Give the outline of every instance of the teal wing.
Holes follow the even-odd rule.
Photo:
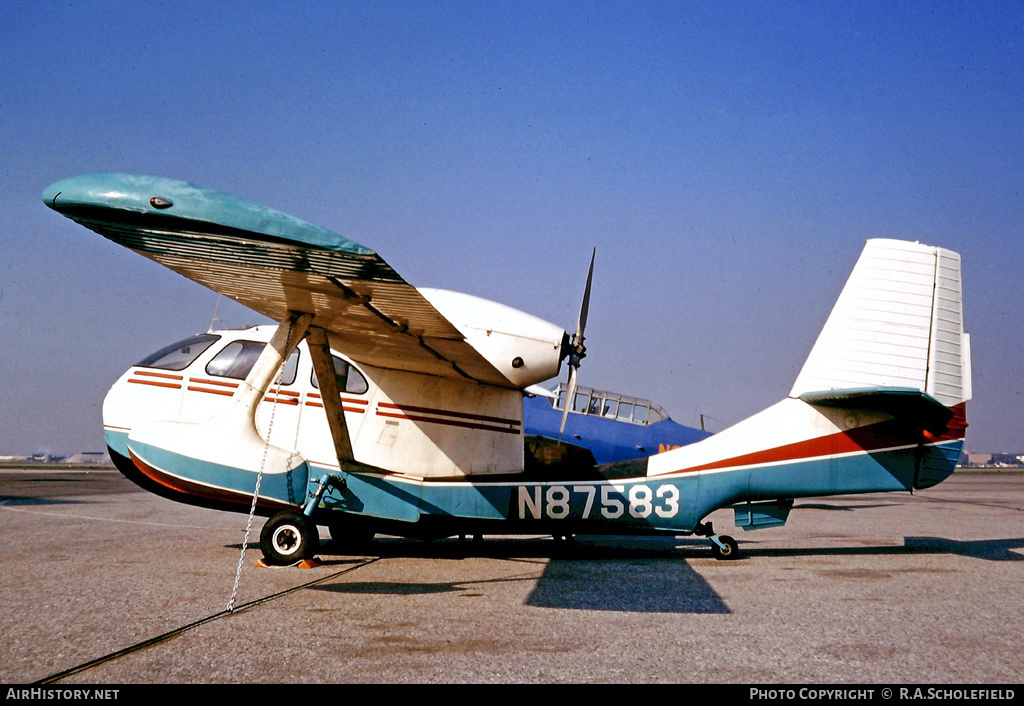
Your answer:
[[[47,206],[105,237],[279,322],[291,312],[313,313],[315,325],[330,331],[332,344],[354,360],[381,367],[476,380],[485,383],[508,386],[509,382],[467,342],[459,331],[374,251],[335,233],[245,199],[178,181],[122,174],[101,174],[67,178],[48,187],[42,197]]]

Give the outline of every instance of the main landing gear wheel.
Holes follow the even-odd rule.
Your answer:
[[[295,564],[305,559],[313,559],[319,548],[319,537],[317,527],[309,518],[300,512],[290,511],[283,511],[272,516],[263,527],[260,540],[261,548],[266,563],[275,566],[286,566]]]
[[[721,535],[716,538],[724,546],[720,546],[713,538],[711,544],[712,555],[719,560],[734,560],[739,558],[739,550],[737,541],[729,536]]]

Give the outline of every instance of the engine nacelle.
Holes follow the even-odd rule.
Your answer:
[[[562,358],[562,346],[567,334],[563,328],[526,313],[501,304],[463,293],[437,289],[419,289],[420,293],[451,323],[458,329],[478,352],[515,386],[525,387],[542,382],[558,375]]]

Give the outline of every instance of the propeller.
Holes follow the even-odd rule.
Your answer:
[[[563,410],[559,434],[559,442],[560,444],[570,409],[573,404],[577,381],[578,369],[582,360],[586,354],[584,343],[585,338],[584,333],[588,315],[592,279],[596,252],[596,247],[593,252],[587,279],[584,295],[575,333],[571,338],[567,335],[563,343],[562,355],[568,357],[569,376],[563,401]]]

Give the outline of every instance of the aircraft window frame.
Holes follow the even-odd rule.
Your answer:
[[[207,364],[204,369],[207,375],[239,380],[244,380],[251,371],[259,357],[267,346],[266,342],[255,341],[244,339],[234,339],[228,343],[215,354]],[[284,386],[291,386],[296,380],[300,349],[296,348],[289,357],[286,363],[279,383]],[[230,361],[220,361],[221,356],[235,344],[239,345],[239,349]],[[215,367],[211,370],[215,363],[224,366],[223,368]],[[240,355],[246,356],[242,361],[237,360]],[[272,384],[278,384],[277,377]]]
[[[662,408],[647,399],[629,397],[616,393],[583,387],[576,389],[575,396],[576,402],[570,411],[576,414],[648,426],[669,418]],[[559,385],[551,401],[552,407],[560,412],[564,407],[566,389],[564,385]]]
[[[352,364],[337,356],[332,355],[338,386],[343,393],[357,395],[365,395],[369,390],[369,386],[364,374]],[[311,372],[310,380],[313,388],[319,390],[315,367]],[[339,366],[345,366],[340,372]]]
[[[574,394],[573,405],[571,411],[582,414],[586,414],[589,407],[591,394],[588,392],[577,392]]]
[[[144,367],[164,370],[179,371],[186,369],[215,343],[222,337],[211,333],[203,333],[191,336],[164,347],[147,356],[137,363],[134,367]],[[182,357],[171,357],[180,352]]]

